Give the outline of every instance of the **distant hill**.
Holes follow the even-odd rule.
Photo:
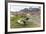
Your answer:
[[[19,11],[22,12],[22,11],[25,12],[36,12],[40,11],[40,8],[25,8]]]
[[[40,8],[25,8],[19,11],[17,11],[15,12],[11,11],[11,14],[14,15],[19,14],[19,15],[23,14],[27,14],[28,13],[34,15],[39,15],[40,13]]]

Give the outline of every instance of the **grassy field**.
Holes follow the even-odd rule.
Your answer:
[[[23,19],[27,17],[28,16],[19,16],[21,15],[17,16],[10,17],[10,24],[11,28],[29,28],[40,27],[40,16],[32,16],[31,18],[31,16],[28,18],[32,19],[32,21],[31,19],[29,23],[28,21],[26,25],[17,23],[18,20],[22,18]]]

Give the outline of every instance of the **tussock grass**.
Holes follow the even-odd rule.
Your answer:
[[[33,27],[39,27],[40,25],[39,25],[40,23],[38,23],[36,24],[36,22],[38,22],[39,19],[39,16],[32,16],[32,17],[30,17],[33,20],[30,22],[27,23],[27,24],[24,25],[24,24],[19,24],[19,23],[17,23],[17,20],[19,20],[20,18],[23,18],[23,19],[26,18],[26,16],[21,16],[20,14],[19,16],[10,17],[10,26],[11,28],[33,28]],[[35,22],[35,21],[37,21]]]

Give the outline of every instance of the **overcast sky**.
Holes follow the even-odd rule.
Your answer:
[[[25,8],[29,8],[30,7],[34,8],[38,8],[38,6],[30,6],[18,5],[11,5],[10,7],[12,8],[9,10],[14,11],[19,11]]]
[[[34,8],[38,8],[40,6],[41,7],[43,5],[37,4],[33,4],[21,3],[8,3],[8,10],[10,10],[14,12],[19,11],[25,8],[30,8],[30,7]]]
[[[29,6],[24,6],[14,5],[16,6],[11,6],[11,11],[19,11],[25,8],[29,8]]]

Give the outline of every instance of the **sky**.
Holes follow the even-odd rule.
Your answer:
[[[33,4],[21,3],[8,3],[8,10],[15,12],[18,11],[22,10],[22,9],[31,7],[34,8],[38,8],[38,7],[43,5],[39,4]]]
[[[11,7],[11,11],[19,11],[25,8],[29,8],[29,6],[25,6],[17,5],[12,5]]]
[[[38,6],[31,6],[19,5],[11,5],[10,8],[11,6],[10,10],[16,12],[14,11],[19,11],[25,8],[29,8],[30,7],[34,8],[38,8]]]

